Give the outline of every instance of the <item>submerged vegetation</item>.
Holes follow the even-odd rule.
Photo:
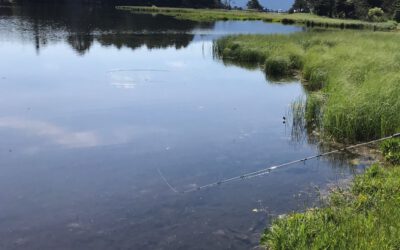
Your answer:
[[[317,126],[322,135],[341,142],[360,141],[382,137],[400,131],[400,35],[392,33],[335,31],[298,33],[289,35],[246,35],[225,37],[216,42],[217,53],[224,59],[259,64],[264,68],[267,74],[276,78],[300,75],[306,87],[310,92],[307,101],[305,113],[307,126]]]
[[[348,19],[339,19],[317,16],[317,15],[302,13],[289,14],[279,13],[270,13],[254,11],[229,10],[217,9],[200,9],[178,8],[142,7],[144,6],[117,6],[116,8],[120,10],[129,11],[136,13],[144,13],[161,14],[174,17],[175,18],[196,21],[204,21],[206,22],[222,20],[259,20],[267,22],[279,22],[285,24],[296,24],[305,25],[311,27],[328,27],[346,29],[363,29],[386,30],[392,30],[397,28],[397,23],[392,21],[375,23],[371,22]]]
[[[400,167],[391,166],[383,167],[374,165],[363,174],[356,177],[350,189],[338,188],[330,194],[323,207],[310,209],[304,213],[295,213],[275,221],[272,226],[265,231],[261,241],[263,245],[270,249],[364,249],[400,249]],[[393,153],[400,154],[400,139],[393,139],[384,143],[382,147]]]

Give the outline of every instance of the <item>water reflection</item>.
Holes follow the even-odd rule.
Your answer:
[[[181,21],[163,16],[139,15],[134,15],[109,8],[86,6],[65,5],[65,6],[33,4],[3,8],[0,8],[0,14],[4,23],[6,17],[13,22],[7,23],[12,25],[2,26],[2,33],[7,33],[11,36],[18,36],[26,40],[34,41],[35,46],[38,52],[45,46],[52,42],[63,40],[67,41],[79,54],[83,54],[88,51],[95,40],[105,46],[128,47],[134,49],[145,45],[149,48],[164,48],[172,46],[176,48],[182,48],[188,46],[195,36],[189,32],[196,28],[207,29],[213,29],[213,23],[198,23],[190,21]]]
[[[218,36],[243,32],[282,33],[301,31],[298,27],[258,22],[226,22],[210,24],[183,22],[160,16],[141,16],[96,9],[77,10],[23,7],[5,11],[0,20],[0,139],[0,249],[205,249],[248,249],[258,245],[259,235],[271,218],[271,214],[277,215],[304,208],[304,203],[292,197],[314,185],[325,185],[330,181],[351,176],[351,169],[346,165],[338,169],[328,160],[314,161],[282,169],[264,177],[236,183],[184,196],[173,194],[158,175],[158,168],[170,183],[180,191],[320,152],[317,145],[304,142],[293,145],[290,130],[281,122],[295,97],[305,94],[298,81],[291,84],[272,84],[266,80],[263,72],[221,63],[214,57],[212,39]]]
[[[5,129],[10,129],[24,131],[24,133],[32,134],[32,135],[45,138],[50,140],[57,144],[62,145],[69,147],[89,147],[99,145],[99,141],[97,137],[94,133],[90,132],[71,132],[61,127],[48,123],[40,121],[29,120],[25,120],[17,118],[7,117],[2,117],[0,120],[0,128],[4,130]]]

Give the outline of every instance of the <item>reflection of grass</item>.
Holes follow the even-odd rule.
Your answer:
[[[279,76],[291,75],[295,72],[301,72],[305,85],[311,92],[308,99],[305,112],[307,123],[317,124],[325,136],[332,136],[335,140],[346,141],[365,140],[391,134],[400,130],[400,36],[396,33],[359,32],[341,31],[328,31],[326,32],[317,32],[299,33],[288,35],[250,35],[232,36],[220,39],[216,43],[216,51],[221,57],[262,65],[268,74]]]
[[[311,209],[303,213],[295,213],[276,220],[270,228],[265,231],[261,242],[269,249],[399,249],[400,245],[400,167],[391,166],[386,168],[374,165],[362,175],[356,177],[350,189],[338,189],[333,191],[322,208]],[[400,154],[400,139],[385,142],[382,146],[388,152]]]
[[[298,142],[303,140],[305,135],[306,126],[305,121],[306,123],[305,114],[305,110],[306,103],[304,99],[305,98],[300,97],[291,104],[290,112],[291,112],[292,123],[292,127],[291,134],[292,140]]]
[[[366,28],[371,29],[382,30],[395,29],[397,25],[393,22],[374,23],[356,20],[342,19],[336,19],[318,16],[304,13],[290,14],[265,13],[261,12],[249,11],[224,10],[198,9],[174,8],[146,7],[132,6],[118,6],[117,9],[126,11],[151,13],[167,15],[180,19],[199,21],[235,20],[260,20],[268,22],[280,22],[286,24],[301,24],[309,26],[322,27],[334,27],[338,28],[361,29]]]

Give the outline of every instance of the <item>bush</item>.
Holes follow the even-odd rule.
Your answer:
[[[368,15],[368,20],[372,21],[373,22],[381,22],[385,21],[384,12],[381,8],[377,7],[375,7],[370,9],[369,8]]]

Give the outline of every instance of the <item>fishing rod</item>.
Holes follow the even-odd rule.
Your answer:
[[[378,139],[345,147],[327,152],[307,157],[277,165],[272,166],[265,168],[252,172],[247,173],[237,176],[225,179],[200,186],[182,191],[179,191],[171,185],[163,175],[161,171],[158,169],[159,174],[162,179],[171,190],[172,191],[177,194],[183,194],[195,192],[215,187],[224,184],[236,181],[254,178],[257,177],[269,174],[273,171],[284,167],[298,163],[304,163],[307,161],[338,153],[343,152],[347,150],[356,148],[364,146],[394,138],[400,137],[400,133],[396,133],[396,134]]]

